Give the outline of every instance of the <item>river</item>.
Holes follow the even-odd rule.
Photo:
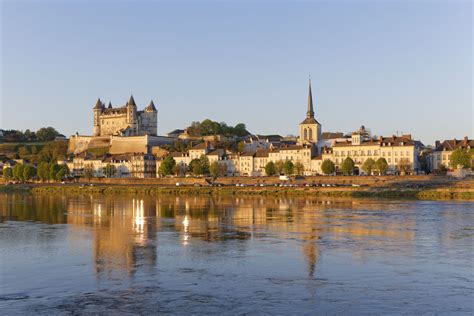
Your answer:
[[[180,314],[324,314],[474,313],[474,203],[458,201],[419,201],[387,200],[187,196],[54,196],[26,194],[0,194],[0,309],[2,314],[86,314],[90,313],[133,314],[167,313]]]

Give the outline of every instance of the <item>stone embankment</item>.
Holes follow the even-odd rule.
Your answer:
[[[444,177],[428,176],[394,176],[372,177],[357,176],[347,177],[343,176],[333,177],[316,176],[286,181],[280,181],[278,177],[234,177],[213,179],[197,178],[132,179],[91,179],[90,183],[84,179],[79,183],[55,184],[26,184],[2,186],[1,191],[23,191],[43,194],[57,193],[80,194],[146,194],[150,195],[169,194],[184,194],[188,195],[207,194],[254,195],[288,195],[332,197],[344,196],[357,198],[362,197],[406,198],[429,199],[455,199],[474,200],[474,179],[470,178],[461,180]]]

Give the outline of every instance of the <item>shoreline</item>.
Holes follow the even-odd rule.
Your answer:
[[[5,185],[0,187],[0,193],[20,193],[43,194],[95,194],[112,195],[116,194],[137,195],[225,195],[252,196],[297,196],[320,197],[373,198],[431,200],[465,200],[474,201],[474,189],[453,188],[449,186],[441,188],[421,188],[359,187],[277,187],[273,186],[259,187],[232,187],[228,186],[222,187],[203,186],[199,187],[189,186],[183,186],[179,187],[173,186],[139,185],[107,185],[101,184],[87,185],[79,183],[73,184],[21,184]]]

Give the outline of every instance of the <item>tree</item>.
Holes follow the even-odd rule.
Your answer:
[[[456,168],[460,165],[463,168],[471,168],[472,166],[472,154],[473,154],[472,150],[459,148],[455,150],[454,150],[450,157],[450,165],[452,168]]]
[[[12,174],[13,172],[13,177],[15,180],[22,181],[24,180],[23,176],[24,166],[23,164],[16,164],[13,169]]]
[[[284,163],[284,167],[283,167],[285,175],[292,175],[294,172],[294,165],[290,160],[286,160]]]
[[[109,164],[108,163],[104,169],[104,172],[107,178],[113,178],[116,173],[116,169],[115,165]]]
[[[375,166],[378,171],[380,175],[384,175],[388,169],[388,164],[385,158],[381,157],[376,161],[376,166]]]
[[[51,141],[55,139],[55,137],[59,135],[59,131],[58,133],[53,127],[48,127],[44,128],[40,128],[36,133],[36,137],[41,141]]]
[[[27,164],[23,169],[23,178],[25,181],[29,181],[30,180],[34,177],[36,176],[36,169],[31,164]]]
[[[91,165],[86,165],[84,168],[84,176],[90,183],[90,180],[94,177],[94,173],[93,169]]]
[[[369,175],[371,175],[375,167],[376,163],[374,159],[370,158],[368,158],[364,163],[362,166],[362,169]]]
[[[341,166],[341,168],[342,172],[346,175],[350,175],[353,173],[355,165],[354,161],[349,157],[347,157],[343,162]]]
[[[321,168],[323,173],[327,175],[332,174],[335,172],[335,165],[331,160],[327,159],[325,159],[322,163]]]
[[[265,165],[265,173],[267,176],[271,176],[275,175],[276,171],[276,167],[274,162],[272,160]]]
[[[176,170],[176,162],[173,157],[169,156],[165,158],[160,165],[158,172],[161,177],[162,175],[162,177],[174,174]]]
[[[37,170],[37,174],[41,181],[45,182],[44,181],[48,180],[49,176],[49,164],[45,162],[40,162],[38,165]]]
[[[187,171],[187,165],[181,162],[177,164],[176,163],[175,170],[175,174],[178,176],[185,176]]]
[[[203,169],[201,163],[202,162],[198,159],[196,158],[192,160],[191,161],[189,164],[189,169],[192,173],[194,175],[202,175],[203,173]]]
[[[409,160],[408,158],[400,158],[399,162],[397,167],[401,174],[409,174],[412,169],[412,165]]]
[[[297,161],[299,162],[296,162],[294,166],[295,172],[297,175],[301,176],[303,175],[305,170],[304,166],[301,162]]]
[[[240,141],[237,146],[237,150],[239,153],[243,153],[244,151],[245,145],[244,141]]]
[[[9,179],[10,181],[13,177],[13,175],[12,168],[8,167],[7,167],[3,169],[3,178],[8,181]]]
[[[278,160],[275,164],[275,167],[277,174],[282,174],[284,171],[284,162],[282,160]]]
[[[209,173],[209,160],[207,156],[205,155],[201,155],[201,157],[199,158],[202,168],[202,174],[204,175],[208,175]]]
[[[25,146],[21,146],[23,147],[19,147],[18,152],[19,157],[23,159],[24,158],[26,158],[29,154],[30,156],[30,153],[27,147]]]
[[[60,167],[58,164],[54,163],[50,163],[49,170],[49,174],[48,179],[53,181],[57,179],[57,173],[59,172],[60,168]]]
[[[212,177],[218,177],[219,173],[219,163],[216,161],[214,161],[214,162],[210,164],[209,169],[210,173]]]
[[[61,181],[65,179],[69,174],[69,169],[67,165],[65,164],[63,164],[59,166],[59,170],[57,172],[55,176],[55,178],[57,181]],[[112,165],[112,167],[113,167],[115,168],[116,167]]]

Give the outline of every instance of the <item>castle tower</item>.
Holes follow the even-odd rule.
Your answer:
[[[127,104],[127,122],[132,130],[136,133],[138,132],[138,126],[137,111],[137,107],[132,94]]]
[[[103,110],[104,105],[103,104],[99,97],[98,99],[95,106],[93,107],[94,119],[93,132],[94,136],[99,136],[100,134],[100,117]]]
[[[147,129],[146,133],[150,135],[156,136],[157,134],[157,110],[154,104],[153,100],[151,100],[149,105],[145,108],[145,113],[147,122],[146,123],[146,129]]]
[[[321,137],[321,125],[314,117],[314,111],[313,104],[311,83],[311,79],[309,79],[309,88],[307,110],[306,115],[306,119],[299,124],[299,142],[302,144],[317,144]]]

